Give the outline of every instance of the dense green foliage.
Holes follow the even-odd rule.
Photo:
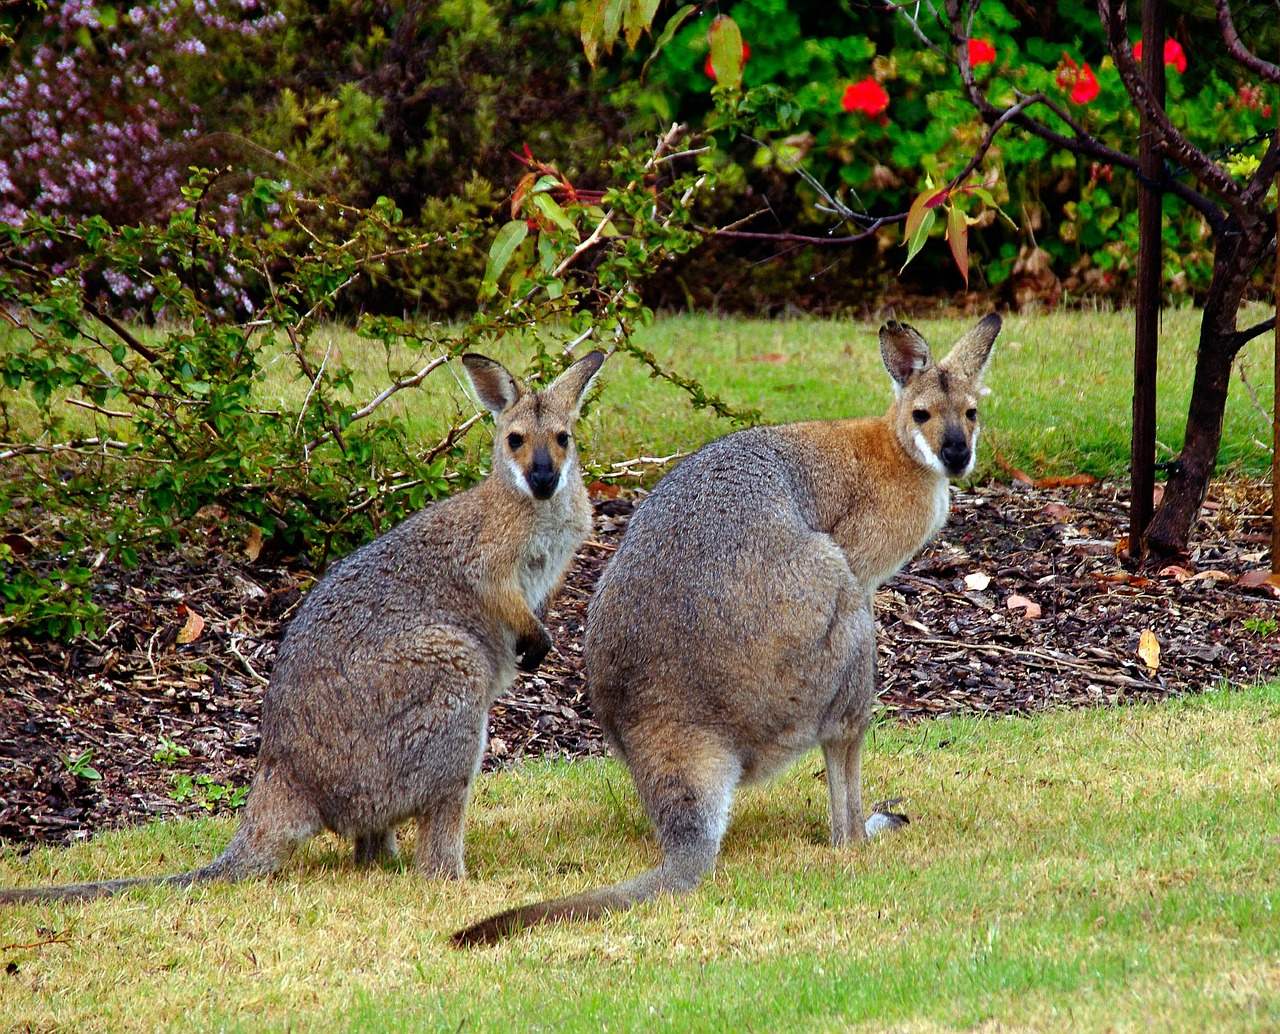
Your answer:
[[[424,233],[446,232],[461,220],[494,216],[523,174],[525,149],[577,189],[600,189],[602,166],[618,144],[661,131],[676,119],[713,134],[721,183],[699,210],[699,221],[750,232],[848,238],[875,216],[897,217],[858,244],[798,246],[793,240],[724,238],[660,271],[645,288],[650,304],[746,309],[863,307],[902,263],[900,216],[919,193],[959,172],[982,138],[982,126],[961,91],[954,50],[927,14],[787,0],[742,0],[725,8],[745,44],[741,95],[715,97],[708,32],[716,7],[637,4],[625,34],[635,52],[613,42],[607,3],[426,2],[415,0],[305,4],[172,0],[126,12],[77,0],[41,11],[34,3],[7,4],[2,18],[13,38],[0,115],[16,147],[0,160],[0,217],[104,214],[116,222],[168,217],[191,164],[219,170],[210,202],[234,219],[239,201],[261,175],[362,207],[385,195]],[[1006,129],[979,168],[1008,222],[976,194],[961,199],[977,285],[1008,287],[1039,276],[1041,297],[1127,294],[1135,247],[1135,176]],[[1082,0],[1033,8],[1016,0],[987,0],[978,13],[970,57],[987,94],[1000,102],[1038,91],[1122,152],[1132,150],[1137,120],[1107,51],[1094,6]],[[1222,159],[1244,171],[1258,150],[1255,136],[1272,128],[1275,90],[1247,80],[1221,52],[1211,10],[1186,0],[1171,3],[1170,112],[1191,141],[1210,153],[1248,145]],[[444,251],[415,255],[346,295],[349,308],[460,314],[472,307],[484,266],[473,253]],[[1171,198],[1166,207],[1167,287],[1172,294],[1198,296],[1207,286],[1213,253],[1203,218]],[[934,295],[963,285],[941,242],[925,248],[908,274]],[[1245,9],[1238,18],[1243,39],[1261,55],[1275,52],[1276,26]],[[134,285],[118,279],[108,300],[128,307]],[[595,37],[586,26],[603,11]]]
[[[731,416],[723,401],[662,365],[630,336],[655,306],[862,311],[879,300],[891,271],[915,254],[910,270],[930,299],[962,284],[952,260],[975,254],[974,281],[1031,297],[1125,293],[1134,250],[1133,177],[1006,128],[962,187],[926,202],[982,146],[983,127],[961,92],[954,45],[912,8],[894,13],[783,0],[742,0],[726,10],[626,6],[614,0],[283,3],[270,9],[254,0],[167,0],[126,10],[74,0],[4,5],[0,31],[11,38],[0,103],[0,303],[14,331],[2,349],[5,486],[0,513],[19,533],[0,542],[4,627],[74,634],[99,619],[87,595],[96,559],[171,545],[201,512],[307,548],[319,558],[345,549],[474,473],[454,455],[462,418],[440,442],[416,443],[382,401],[425,380],[445,359],[508,334],[528,334],[528,370],[538,379],[562,366],[564,341],[596,336],[683,389],[695,404]],[[1038,12],[996,0],[983,4],[966,53],[990,97],[1042,92],[1054,117],[1079,119],[1120,150],[1131,145],[1137,126],[1091,8],[1076,0]],[[1174,119],[1205,150],[1250,140],[1271,125],[1274,90],[1236,79],[1213,48],[1197,46],[1207,15],[1177,0],[1169,90]],[[1203,215],[1171,199],[1166,205],[1167,289],[1194,296],[1207,286],[1213,252]],[[345,318],[388,351],[385,384],[361,404],[350,368],[311,337],[322,319]],[[303,390],[285,405],[260,397],[266,366],[284,363]],[[1258,51],[1275,37],[1271,24],[1240,26]],[[1243,175],[1256,160],[1248,146],[1222,160]]]
[[[663,368],[630,338],[635,327],[651,317],[637,289],[656,264],[695,245],[698,235],[687,228],[690,201],[712,181],[692,169],[676,173],[678,133],[636,154],[623,153],[601,171],[616,185],[588,203],[566,196],[552,175],[536,177],[510,225],[522,231],[511,247],[487,247],[487,227],[478,220],[462,220],[445,234],[425,233],[385,197],[362,209],[298,194],[277,183],[259,179],[242,202],[243,230],[229,224],[208,198],[213,178],[200,172],[183,191],[184,202],[166,222],[116,226],[101,218],[32,217],[0,238],[0,301],[15,329],[0,344],[0,411],[1,515],[14,532],[0,552],[0,627],[57,635],[78,634],[101,619],[89,597],[93,569],[107,556],[132,565],[142,552],[174,546],[203,524],[217,527],[223,542],[270,538],[320,559],[347,550],[431,499],[475,479],[475,462],[462,462],[456,443],[475,418],[459,412],[441,439],[423,442],[408,433],[404,412],[384,404],[396,394],[446,379],[448,359],[518,335],[531,381],[544,381],[570,361],[564,339],[597,337],[689,392],[692,402],[732,416],[722,401]],[[485,265],[484,308],[467,321],[450,324],[373,314],[358,319],[358,334],[386,352],[380,382],[366,390],[324,333],[349,293],[379,279],[392,262],[456,250]],[[155,329],[120,323],[95,300],[94,284],[115,274],[145,285]],[[254,317],[233,322],[210,281],[220,276],[239,286]],[[56,254],[57,275],[31,255]],[[587,254],[594,265],[584,273],[575,264]]]

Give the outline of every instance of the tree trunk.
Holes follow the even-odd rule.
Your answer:
[[[1243,228],[1233,215],[1216,241],[1214,270],[1202,318],[1194,378],[1182,451],[1171,469],[1161,504],[1156,510],[1147,533],[1147,548],[1156,558],[1185,552],[1213,476],[1221,440],[1230,378],[1234,359],[1245,341],[1236,329],[1239,306],[1250,279],[1270,243],[1269,228],[1259,220],[1252,220]]]

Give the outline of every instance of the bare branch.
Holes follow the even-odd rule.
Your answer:
[[[1037,93],[1025,97],[1027,101],[1041,104],[1066,125],[1072,135],[1063,134],[1029,114],[1025,107],[1009,119],[1013,124],[1056,147],[1085,158],[1137,172],[1137,156],[1115,150],[1096,138],[1062,106],[1043,94]],[[960,46],[969,39],[957,30],[961,19],[962,0],[946,0],[946,15],[949,31],[958,50],[965,51],[960,59],[962,81],[969,99],[984,120],[990,122],[997,120],[1010,110],[997,107],[990,102],[978,84],[967,59],[967,48]],[[1184,201],[1203,216],[1216,233],[1223,227],[1225,216],[1221,208],[1210,198],[1184,183],[1173,179],[1163,185],[1165,191]],[[972,10],[968,0],[963,5],[965,10]]]
[[[806,235],[788,232],[762,232],[723,230],[710,227],[698,227],[699,232],[712,236],[730,239],[753,240],[764,240],[805,245],[846,245],[865,240],[873,236],[882,226],[906,221],[907,213],[900,213],[895,215],[878,218],[860,233],[838,237]]]
[[[134,417],[134,413],[119,411],[112,411],[83,400],[72,398],[67,398],[63,400],[64,404],[78,407],[92,411],[113,418],[126,419],[130,419]]]
[[[1098,0],[1098,8],[1110,50],[1126,92],[1147,121],[1159,133],[1161,148],[1167,156],[1184,166],[1232,208],[1239,211],[1242,188],[1231,176],[1184,136],[1175,126],[1162,105],[1158,104],[1152,96],[1135,58],[1128,36],[1127,3]]]
[[[645,468],[649,468],[665,466],[676,460],[690,455],[686,452],[678,451],[666,456],[660,457],[641,456],[622,461],[610,463],[611,472],[602,475],[602,479],[609,479],[625,477],[641,479],[645,473]]]
[[[1219,24],[1228,53],[1243,66],[1254,74],[1272,83],[1280,83],[1280,67],[1259,58],[1246,48],[1241,40],[1235,27],[1228,0],[1213,0]]]
[[[110,450],[126,451],[131,447],[125,442],[97,437],[91,437],[67,442],[45,445],[34,443],[13,445],[0,453],[0,461],[23,455],[43,455],[69,452],[85,455],[110,455]],[[166,461],[152,461],[157,463]]]

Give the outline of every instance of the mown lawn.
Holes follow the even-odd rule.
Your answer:
[[[825,847],[825,792],[819,755],[808,755],[777,783],[742,793],[715,876],[687,899],[659,901],[596,923],[530,931],[497,948],[460,954],[445,945],[448,932],[493,908],[613,880],[655,863],[656,854],[625,771],[612,761],[543,762],[480,779],[468,834],[469,881],[447,885],[425,884],[408,871],[353,871],[337,840],[318,840],[275,880],[191,891],[157,890],[90,904],[7,908],[0,917],[4,975],[0,1029],[31,1030],[833,1030],[1273,1030],[1280,1026],[1280,813],[1280,684],[1141,707],[877,726],[867,759],[867,797],[902,796],[913,822],[899,834],[843,853]],[[228,838],[232,823],[218,820],[114,833],[75,849],[0,857],[0,881],[11,884],[169,870],[208,859]]]

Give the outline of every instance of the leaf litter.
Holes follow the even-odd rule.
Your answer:
[[[1124,704],[1205,690],[1224,680],[1246,684],[1280,673],[1280,606],[1262,568],[1269,555],[1269,484],[1215,483],[1188,555],[1141,572],[1126,567],[1121,553],[1128,526],[1127,491],[1114,483],[1040,484],[980,483],[953,491],[953,511],[942,534],[876,595],[881,708],[902,721],[963,713],[1003,716],[1049,708]],[[244,787],[254,772],[261,698],[280,636],[314,577],[304,562],[276,557],[256,542],[253,549],[195,549],[133,570],[107,569],[96,599],[109,615],[102,637],[59,643],[0,637],[0,836],[17,845],[72,842],[107,828],[222,809],[228,797],[176,793],[177,785]],[[585,697],[580,649],[590,591],[619,540],[635,501],[622,495],[595,499],[595,529],[547,614],[556,649],[534,675],[522,675],[491,711],[487,770],[540,755],[585,756],[606,751]],[[91,755],[99,780],[76,775],[64,759]]]

